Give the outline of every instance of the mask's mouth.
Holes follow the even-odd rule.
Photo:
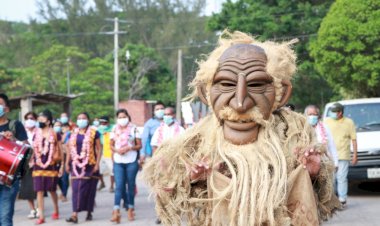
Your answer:
[[[257,126],[258,125],[257,122],[252,119],[246,119],[242,120],[224,120],[224,125],[234,130],[241,131],[245,131],[250,130]]]

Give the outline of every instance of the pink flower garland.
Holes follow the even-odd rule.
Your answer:
[[[319,121],[316,127],[316,128],[321,136],[322,140],[322,144],[327,145],[327,136],[325,128],[322,122]]]
[[[79,155],[77,153],[77,136],[79,132],[79,128],[76,128],[71,135],[70,140],[70,152],[71,156],[74,175],[77,177],[82,177],[86,174],[85,173],[86,166],[88,163],[91,147],[91,132],[92,128],[88,128],[86,132],[84,137],[81,151]],[[77,168],[81,168],[81,172],[79,175]]]
[[[132,125],[129,123],[128,122],[127,128],[123,128],[119,125],[116,125],[114,131],[114,136],[115,146],[118,146],[116,147],[121,148],[128,145],[128,140],[130,133],[132,129]]]
[[[159,129],[158,134],[159,132],[158,139],[158,145],[161,145],[163,141],[163,132],[165,125],[164,123],[161,123],[160,127],[157,129]],[[180,132],[180,128],[179,124],[175,122],[172,126],[176,127],[174,129],[174,135],[178,135]]]
[[[42,133],[42,129],[36,129],[35,132],[35,139],[33,143],[33,146],[36,159],[35,163],[42,168],[45,169],[49,166],[52,161],[52,157],[55,150],[55,140],[54,131],[50,128],[48,132],[49,133],[48,138],[46,138],[44,142],[44,138]],[[49,153],[47,161],[44,164],[42,161],[41,156]]]

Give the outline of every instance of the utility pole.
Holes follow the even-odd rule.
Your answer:
[[[182,90],[182,51],[180,48],[178,51],[177,74],[177,88],[176,107],[176,118],[178,122],[181,122],[181,108]]]
[[[70,95],[71,91],[70,93],[70,72],[69,68],[70,64],[70,58],[68,58],[66,59],[67,65],[67,95]]]
[[[116,16],[114,19],[114,104],[115,114],[118,109],[119,97],[119,76],[118,57],[118,34],[119,28],[118,19]]]

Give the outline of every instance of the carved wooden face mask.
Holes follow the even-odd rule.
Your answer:
[[[235,144],[244,144],[256,141],[260,126],[254,117],[247,117],[253,108],[257,109],[262,119],[267,120],[271,113],[275,100],[275,88],[273,84],[273,78],[266,73],[267,58],[263,49],[257,46],[249,44],[235,44],[226,50],[219,59],[219,67],[214,77],[210,92],[210,99],[215,114],[223,127],[224,137],[229,141]],[[220,113],[228,107],[230,113],[235,115],[235,117],[225,117]]]

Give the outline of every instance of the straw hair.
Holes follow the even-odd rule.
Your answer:
[[[189,98],[189,99],[193,99],[197,97],[197,87],[201,85],[206,86],[206,97],[210,106],[209,93],[214,76],[219,66],[219,59],[224,52],[226,50],[234,44],[250,44],[258,46],[264,49],[267,59],[266,72],[273,78],[276,92],[276,102],[273,109],[277,109],[277,108],[282,96],[282,87],[281,80],[291,80],[296,70],[296,57],[295,53],[290,47],[299,40],[295,39],[288,42],[281,43],[277,43],[269,41],[263,42],[258,41],[248,34],[237,31],[232,33],[227,30],[225,30],[220,36],[218,43],[217,48],[210,53],[205,60],[198,61],[199,69],[197,72],[195,77],[189,86],[193,91]]]

